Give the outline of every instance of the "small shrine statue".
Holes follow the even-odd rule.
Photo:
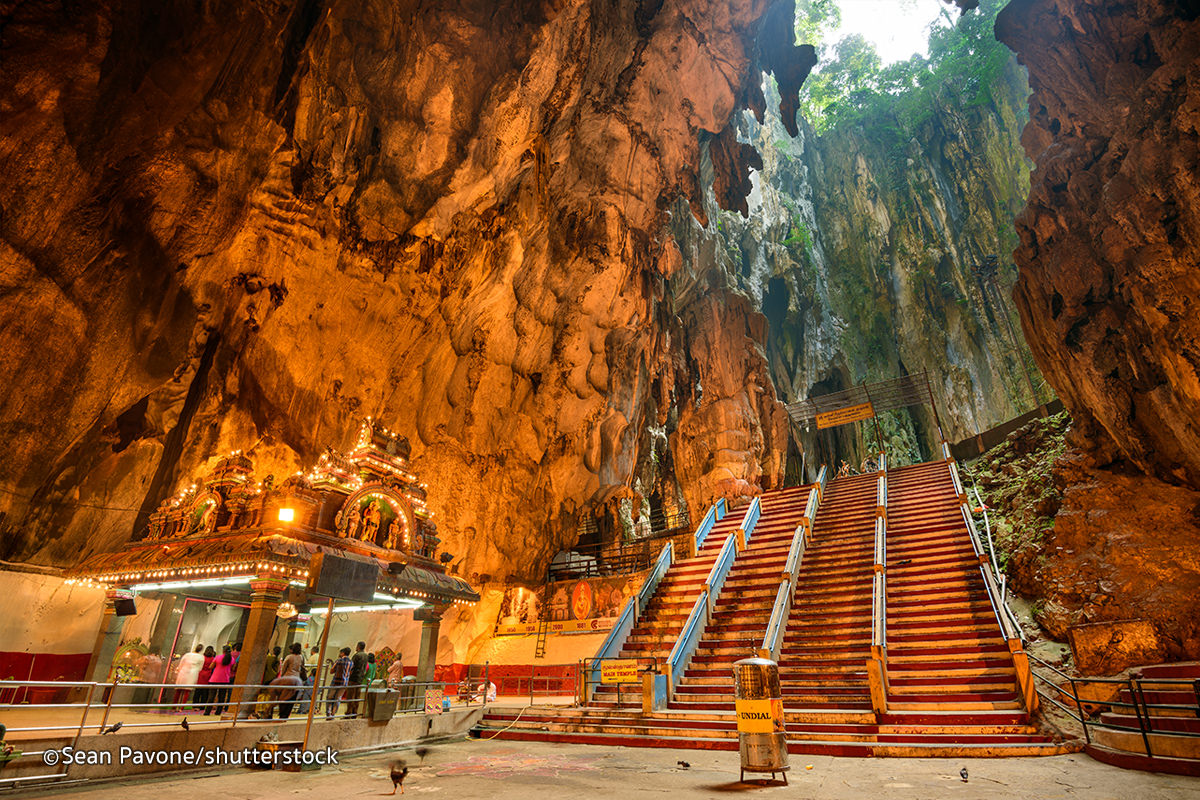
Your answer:
[[[390,549],[398,549],[397,534],[399,528],[398,519],[393,519],[384,526],[383,547]]]
[[[275,477],[273,474],[268,474],[262,479],[261,486],[262,490],[264,493],[272,491],[274,487]]]
[[[209,502],[204,507],[199,517],[193,530],[200,533],[210,533],[215,529],[217,513],[217,504],[214,502]]]
[[[343,511],[344,517],[343,521],[344,525],[339,531],[340,535],[349,538],[356,538],[361,520],[361,512],[356,502],[347,510]]]
[[[361,539],[374,544],[382,521],[382,516],[378,500],[373,498],[363,513],[363,529]]]

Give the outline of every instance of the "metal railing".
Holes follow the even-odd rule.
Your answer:
[[[727,513],[727,506],[725,498],[721,498],[712,506],[711,506],[698,526],[693,537],[694,549],[698,551],[717,522],[723,519]]]
[[[707,599],[707,608],[710,617],[714,609],[716,601],[724,582],[736,559],[738,552],[738,539],[736,532],[727,538],[705,580],[703,591]]]
[[[872,647],[877,648],[880,655],[886,655],[886,580],[887,558],[886,538],[888,493],[887,488],[887,471],[886,455],[880,454],[880,468],[877,480],[877,508],[875,520],[872,591]]]
[[[1126,678],[1080,678],[1069,675],[1037,657],[1026,653],[1031,664],[1051,672],[1066,682],[1066,686],[1038,672],[1038,668],[1030,669],[1035,683],[1039,682],[1037,693],[1041,699],[1064,711],[1081,725],[1086,743],[1092,744],[1092,729],[1099,728],[1118,732],[1139,734],[1146,756],[1155,758],[1150,737],[1156,733],[1182,737],[1200,738],[1200,732],[1186,730],[1183,726],[1163,726],[1162,721],[1171,717],[1200,718],[1200,681],[1183,678],[1147,679],[1133,676]],[[1191,703],[1148,702],[1146,694],[1149,685],[1151,694],[1178,689],[1181,693],[1190,692],[1195,701]],[[1132,710],[1137,726],[1120,724],[1098,718],[1106,710]],[[1081,695],[1080,686],[1120,686],[1114,697],[1088,697]],[[1176,712],[1164,715],[1152,713],[1156,711]]]
[[[759,497],[755,497],[751,502],[738,528],[740,547],[743,548],[748,545],[757,523],[761,515],[761,501]]]
[[[617,657],[643,610],[647,607],[661,580],[674,561],[674,542],[668,542],[663,548],[652,570],[637,593],[628,600],[616,623],[591,661],[599,662],[604,659]],[[599,684],[600,678],[597,665],[595,675],[588,674],[582,694],[581,700],[586,703],[591,701],[591,695],[586,687],[588,683]],[[589,679],[594,678],[594,682]]]
[[[678,680],[682,675],[698,644],[699,638],[709,621],[709,593],[707,589],[702,589],[668,658],[667,665],[671,692],[674,692]]]
[[[813,523],[820,503],[827,474],[827,467],[823,464],[819,471],[816,484],[810,489],[802,517],[794,532],[784,570],[777,592],[760,650],[760,656],[778,660],[787,621],[791,610],[796,582],[805,551],[810,540]]]
[[[461,683],[438,681],[428,682],[402,681],[389,685],[382,681],[351,686],[322,683],[314,685],[137,683],[74,681],[34,681],[0,680],[0,697],[7,691],[9,701],[16,700],[18,693],[34,689],[56,701],[46,703],[0,702],[0,717],[6,724],[7,743],[15,748],[9,755],[0,754],[0,767],[8,771],[28,766],[44,766],[43,753],[68,745],[77,749],[82,736],[129,731],[168,731],[182,728],[225,727],[279,723],[283,720],[305,724],[310,703],[317,704],[313,722],[352,718],[380,720],[374,714],[379,695],[368,696],[368,689],[390,688],[399,692],[392,716],[425,711],[426,690],[441,690],[443,697],[461,705],[486,704],[489,681],[486,665],[480,686],[474,686],[464,694]],[[59,770],[11,776],[0,773],[0,788],[38,781],[58,780],[69,776],[70,764]],[[21,749],[22,741],[35,745],[36,750]],[[337,713],[344,703],[345,713]]]
[[[659,657],[597,657],[583,660],[580,665],[580,674],[583,682],[580,688],[580,697],[589,698],[589,703],[595,698],[598,691],[609,687],[616,696],[615,701],[619,707],[623,701],[624,693],[634,693],[640,699],[643,692],[641,685],[642,676],[646,674],[660,674],[662,661]],[[605,683],[602,679],[604,661],[637,661],[637,677],[634,681],[610,683]],[[632,685],[637,688],[623,688]]]
[[[974,553],[979,561],[979,568],[984,581],[986,591],[999,627],[1006,640],[1024,642],[1023,630],[1015,614],[1005,601],[1002,587],[1007,582],[997,577],[1000,570],[991,568],[995,560],[985,547],[977,529],[955,461],[951,458],[948,463],[955,491],[960,501],[960,510],[969,534]]]

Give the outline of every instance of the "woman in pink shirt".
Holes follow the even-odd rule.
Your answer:
[[[214,709],[216,714],[220,715],[229,700],[231,691],[229,685],[232,681],[233,659],[230,645],[225,645],[222,649],[222,655],[216,658],[216,663],[209,682],[214,686],[213,704],[204,710],[207,717]]]
[[[215,652],[212,646],[207,646],[204,651],[204,659],[196,680],[198,687],[194,693],[193,704],[197,710],[206,709],[212,696],[211,677],[216,665],[216,660]]]

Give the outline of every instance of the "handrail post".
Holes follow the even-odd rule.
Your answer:
[[[118,684],[118,681],[114,678],[111,685],[102,720],[98,728],[98,732],[102,734],[107,724],[107,722],[113,702]]]

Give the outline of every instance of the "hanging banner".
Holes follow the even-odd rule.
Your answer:
[[[601,684],[637,683],[639,679],[638,672],[638,664],[636,659],[603,659],[600,664]]]
[[[595,618],[583,620],[551,621],[546,624],[547,631],[552,634],[568,633],[596,632],[611,629],[616,619]],[[530,623],[501,624],[496,627],[496,635],[516,635],[533,634],[538,632],[539,623],[534,622]]]
[[[646,573],[640,572],[630,575],[591,577],[555,582],[537,591],[521,587],[508,588],[504,597],[496,630],[496,635],[514,635],[533,634],[538,632],[540,620],[546,619],[546,629],[550,634],[604,631],[612,628],[629,598],[640,589]]]
[[[817,414],[815,419],[818,429],[830,428],[870,418],[875,414],[873,404],[871,402]]]

